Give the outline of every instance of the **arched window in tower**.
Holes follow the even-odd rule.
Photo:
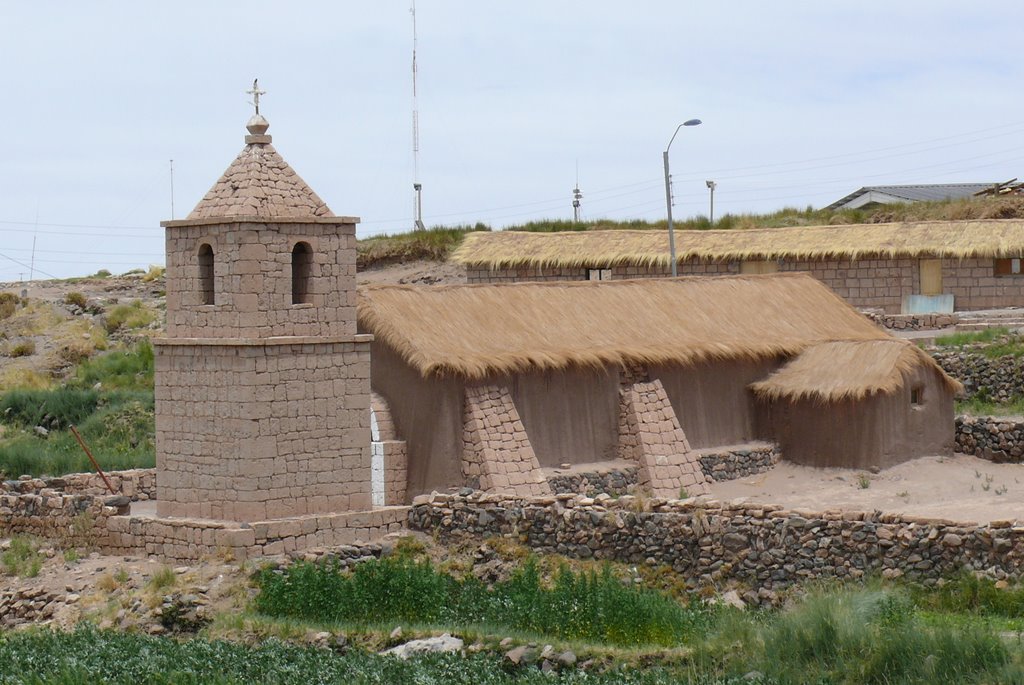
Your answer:
[[[305,242],[297,242],[292,251],[292,304],[310,303],[310,283],[313,254],[311,246]]]
[[[198,254],[199,268],[199,281],[201,301],[203,305],[213,305],[215,301],[214,278],[214,253],[212,248],[209,244],[205,243],[200,246]]]

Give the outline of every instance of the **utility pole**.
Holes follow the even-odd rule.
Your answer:
[[[581,200],[583,196],[579,188],[578,171],[578,162],[577,160],[576,169],[576,183],[573,192],[573,201],[572,203],[574,215],[574,223],[580,223],[580,214]]]
[[[173,159],[170,159],[170,198],[171,220],[175,220],[174,193],[174,176]]]
[[[717,183],[712,180],[707,180],[706,185],[709,190],[710,194],[710,199],[709,222],[712,227],[714,226],[714,194]]]

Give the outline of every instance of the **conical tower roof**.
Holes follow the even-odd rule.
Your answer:
[[[271,144],[271,136],[265,134],[269,124],[263,116],[257,114],[249,120],[247,127],[249,134],[245,138],[246,146],[188,216],[186,220],[195,220],[238,217],[274,219],[284,218],[295,219],[334,216],[326,204],[287,163]]]

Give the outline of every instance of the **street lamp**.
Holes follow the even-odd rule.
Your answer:
[[[717,184],[714,180],[707,180],[706,185],[710,192],[710,202],[709,223],[713,229],[714,226],[714,194]]]
[[[678,125],[674,132],[672,137],[663,153],[663,159],[665,182],[669,239],[670,248],[671,270],[672,277],[677,277],[677,268],[672,215],[672,203],[669,168],[669,149],[680,129],[685,126],[696,126],[702,123],[700,119],[690,119]]]

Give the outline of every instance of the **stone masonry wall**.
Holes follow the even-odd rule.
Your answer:
[[[742,446],[705,448],[695,451],[703,472],[706,478],[717,482],[732,480],[769,471],[778,463],[781,455],[776,445],[772,443],[750,443]]]
[[[896,259],[779,260],[779,272],[807,272],[824,283],[855,307],[880,309],[887,314],[900,314],[904,296],[920,293],[920,279],[919,260],[915,258]],[[1010,307],[1024,305],[1024,276],[994,276],[994,260],[986,258],[972,259],[942,259],[943,291],[954,295],[954,306],[957,311]],[[527,268],[490,270],[469,267],[466,274],[470,282],[499,282],[533,280],[586,280],[587,269],[535,269]],[[740,262],[714,262],[692,259],[680,262],[677,271],[681,275],[739,274]],[[612,279],[668,276],[671,271],[667,266],[619,266],[612,268]],[[595,264],[592,268],[603,268]]]
[[[339,337],[355,335],[355,278],[356,270],[355,225],[351,223],[288,222],[275,220],[271,223],[212,223],[204,225],[169,226],[166,231],[167,336],[173,338],[251,338],[277,336],[316,336]],[[292,248],[300,241],[311,245],[313,262],[310,271],[308,303],[292,304]],[[214,305],[203,304],[198,253],[201,244],[210,244],[214,255]]]
[[[508,389],[497,386],[467,387],[465,393],[462,468],[466,482],[475,488],[489,492],[511,492],[522,495],[550,494],[550,490]]]
[[[947,374],[960,381],[964,386],[965,394],[969,397],[979,395],[993,402],[1007,402],[1024,395],[1024,357],[1005,355],[994,358],[986,357],[979,348],[969,349],[946,349],[938,347],[927,350]]]
[[[316,513],[362,510],[370,508],[369,343],[360,335],[353,342],[301,342],[295,338],[246,344],[200,344],[160,341],[156,346],[156,434],[158,505],[159,515],[251,521]]]
[[[869,573],[928,581],[969,568],[995,577],[1017,579],[1024,575],[1024,527],[1008,520],[982,525],[875,512],[786,510],[775,506],[726,503],[701,498],[679,501],[649,500],[642,511],[633,497],[601,501],[569,495],[527,499],[478,494],[468,496],[435,494],[417,497],[409,514],[410,528],[449,539],[507,536],[539,552],[671,567],[693,586],[715,586],[740,581],[765,593],[799,582],[828,578],[857,578]]]
[[[130,555],[154,555],[172,561],[194,561],[206,556],[227,554],[239,560],[288,553],[315,548],[330,548],[375,540],[404,528],[408,510],[405,506],[381,507],[370,511],[338,513],[243,523],[182,518],[164,519],[129,513],[127,491],[114,496],[70,493],[53,487],[36,488],[34,480],[8,481],[19,485],[0,494],[0,536],[24,534],[52,540],[62,545],[98,549],[107,553]],[[112,482],[133,485],[137,480],[135,471],[109,473]],[[59,479],[50,479],[50,485],[58,485]],[[77,478],[69,477],[74,489]]]
[[[886,314],[882,311],[877,309],[867,309],[860,312],[880,326],[892,330],[934,330],[954,326],[960,321],[960,317],[956,314]]]
[[[58,491],[67,495],[89,495],[101,497],[109,494],[101,477],[95,473],[77,473],[55,478],[34,478],[23,476],[16,480],[11,480],[0,483],[0,492],[15,494],[26,494],[37,493],[45,489]],[[156,499],[155,469],[135,469],[105,473],[116,493],[127,497],[132,501],[142,501]]]
[[[553,475],[548,478],[549,485],[555,494],[562,494],[569,493],[587,496],[594,496],[600,494],[606,494],[616,497],[634,492],[638,484],[638,466],[625,467],[627,468],[597,471],[578,472],[566,474]]]
[[[640,486],[651,491],[656,497],[679,497],[682,491],[691,496],[708,493],[708,485],[695,455],[691,449],[660,380],[624,384],[620,390],[620,411],[619,448],[620,458],[638,462]]]
[[[974,456],[998,463],[1024,463],[1024,421],[1018,418],[957,416],[955,420],[955,451],[961,453]]]

